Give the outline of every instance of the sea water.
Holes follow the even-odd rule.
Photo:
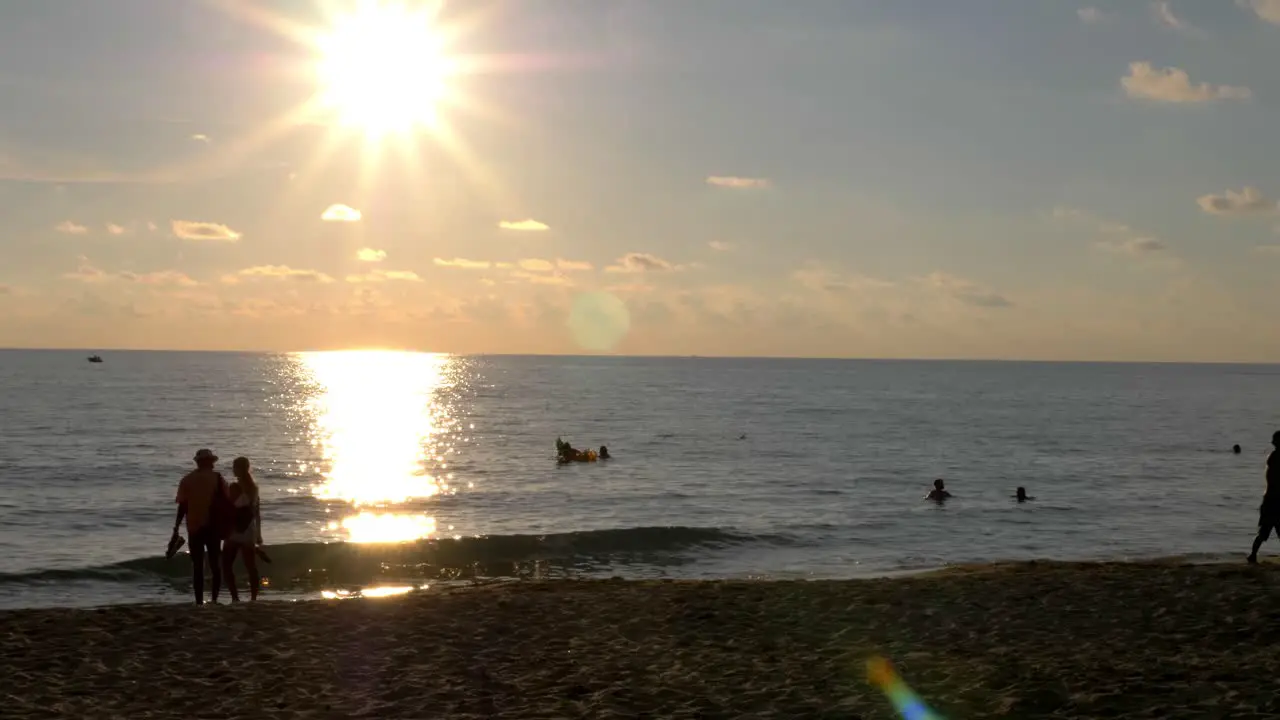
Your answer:
[[[101,365],[86,362],[87,351],[0,351],[0,608],[189,600],[191,568],[185,553],[167,562],[162,555],[173,523],[175,487],[199,447],[213,448],[227,476],[234,456],[248,456],[261,489],[269,597],[330,597],[505,578],[842,578],[911,572],[955,564],[1027,559],[1132,559],[1168,556],[1242,560],[1254,530],[1270,436],[1280,423],[1275,389],[1280,368],[1265,366],[659,358],[471,357],[390,352],[276,354],[107,352]],[[609,462],[556,465],[557,436],[581,448],[610,447]],[[921,499],[939,476],[955,496],[941,506]],[[1020,484],[1036,499],[1021,506],[1010,498]]]

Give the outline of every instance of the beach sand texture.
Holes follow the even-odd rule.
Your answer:
[[[94,610],[18,610],[0,614],[0,713],[3,717],[522,718],[893,718],[884,696],[865,682],[865,659],[882,652],[934,709],[952,720],[993,717],[1260,718],[1280,714],[1280,575],[1274,568],[1218,565],[1032,563],[956,570],[911,578],[821,582],[526,582],[427,593],[399,598],[224,606],[123,606]]]

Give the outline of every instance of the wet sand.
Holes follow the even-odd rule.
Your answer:
[[[1280,570],[1220,565],[1034,563],[962,569],[909,578],[830,582],[527,582],[378,599],[226,606],[124,606],[93,610],[31,610],[0,613],[0,713],[3,717],[520,718],[893,718],[884,697],[865,682],[864,661],[873,653],[885,653],[921,695],[947,718],[1262,718],[1280,714]]]

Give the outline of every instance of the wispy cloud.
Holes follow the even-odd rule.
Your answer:
[[[89,233],[89,228],[70,220],[66,220],[54,227],[56,231],[64,234],[77,235],[83,235]]]
[[[375,269],[368,273],[360,275],[348,275],[345,280],[350,283],[372,283],[392,281],[422,282],[422,278],[416,273],[412,271],[392,270],[387,270]]]
[[[211,142],[211,138],[206,134],[201,133],[191,134],[190,139],[197,142],[205,143],[207,144]]]
[[[771,186],[771,182],[766,178],[734,176],[710,176],[705,179],[707,184],[717,187],[732,189],[764,189]]]
[[[237,276],[249,278],[285,280],[293,280],[306,282],[329,283],[333,282],[333,278],[322,272],[310,269],[297,269],[283,265],[263,265],[243,269],[238,272]]]
[[[1239,191],[1227,190],[1221,194],[1208,194],[1197,198],[1197,203],[1204,212],[1217,215],[1267,214],[1275,212],[1277,208],[1276,202],[1263,196],[1259,190],[1250,186],[1246,186]]]
[[[362,219],[362,215],[361,211],[346,205],[340,204],[333,204],[326,209],[321,215],[321,219],[326,222],[357,222]]]
[[[589,271],[593,269],[592,263],[584,261],[577,261],[562,259],[557,259],[556,264],[557,269],[567,272],[582,272]]]
[[[964,304],[983,308],[1002,309],[1014,307],[1014,303],[1006,297],[987,288],[981,286],[969,280],[940,272],[935,272],[922,279],[925,284]]]
[[[519,270],[511,273],[511,277],[529,282],[535,284],[559,286],[568,286],[573,284],[573,281],[563,275],[534,272]]]
[[[362,262],[375,263],[383,261],[387,257],[387,253],[383,250],[365,247],[357,251],[357,259]]]
[[[1163,241],[1149,234],[1138,231],[1124,223],[1099,218],[1079,209],[1059,207],[1054,209],[1053,216],[1055,220],[1069,222],[1083,227],[1096,238],[1094,244],[1097,248],[1107,252],[1138,258],[1145,257],[1155,257],[1156,253],[1164,253],[1169,248]],[[1177,259],[1165,257],[1165,262],[1177,263]]]
[[[861,293],[895,287],[896,283],[888,280],[862,275],[838,272],[819,262],[809,262],[807,266],[793,272],[791,278],[809,290],[825,293],[840,294]]]
[[[1252,11],[1261,19],[1272,24],[1280,25],[1280,0],[1237,0],[1237,4],[1242,7]]]
[[[542,222],[530,218],[528,219],[513,221],[501,221],[497,224],[500,229],[525,232],[540,232],[549,230],[549,226]]]
[[[606,272],[618,273],[663,272],[678,269],[678,266],[669,261],[655,255],[646,253],[631,252],[617,259],[616,264],[605,268]]]
[[[111,281],[120,281],[157,286],[174,286],[191,287],[200,284],[184,273],[176,270],[163,270],[144,273],[138,273],[130,271],[108,272],[93,265],[87,257],[79,256],[76,270],[63,274],[63,278],[86,283],[97,283]]]
[[[1280,244],[1269,244],[1267,245],[1261,245],[1254,248],[1255,252],[1263,254],[1280,256]]]
[[[1187,104],[1202,103],[1220,100],[1246,100],[1252,97],[1252,91],[1244,86],[1212,85],[1204,82],[1192,84],[1186,71],[1176,68],[1154,68],[1150,62],[1132,62],[1129,67],[1129,73],[1120,81],[1129,97],[1157,102]]]
[[[241,239],[242,234],[233,230],[226,225],[215,223],[178,220],[172,220],[171,225],[172,231],[176,237],[186,240],[201,241],[236,242]]]
[[[1098,247],[1109,252],[1134,256],[1140,256],[1145,254],[1164,251],[1168,247],[1162,242],[1154,237],[1135,237],[1108,239],[1098,241]]]
[[[126,233],[126,227],[112,223],[106,223],[106,229],[107,233],[114,236],[119,236]]]
[[[1190,33],[1196,29],[1175,14],[1168,0],[1159,0],[1151,3],[1150,9],[1153,17],[1157,23],[1164,27],[1181,32]]]
[[[461,258],[448,259],[440,258],[435,258],[433,261],[436,266],[472,270],[483,270],[492,268],[492,262],[485,260],[473,260]]]
[[[549,272],[555,269],[555,264],[550,261],[544,259],[530,258],[519,260],[518,265],[522,270],[533,272]]]
[[[723,241],[711,241],[707,244],[711,249],[720,252],[728,252],[734,250],[736,246],[732,243]]]
[[[1081,22],[1091,25],[1099,23],[1103,20],[1103,13],[1096,7],[1089,6],[1077,9],[1077,16]]]

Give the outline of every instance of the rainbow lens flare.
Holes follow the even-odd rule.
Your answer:
[[[873,657],[867,661],[867,675],[870,682],[880,688],[900,715],[907,720],[943,720],[941,716],[931,710],[895,671],[887,659],[880,657]]]

